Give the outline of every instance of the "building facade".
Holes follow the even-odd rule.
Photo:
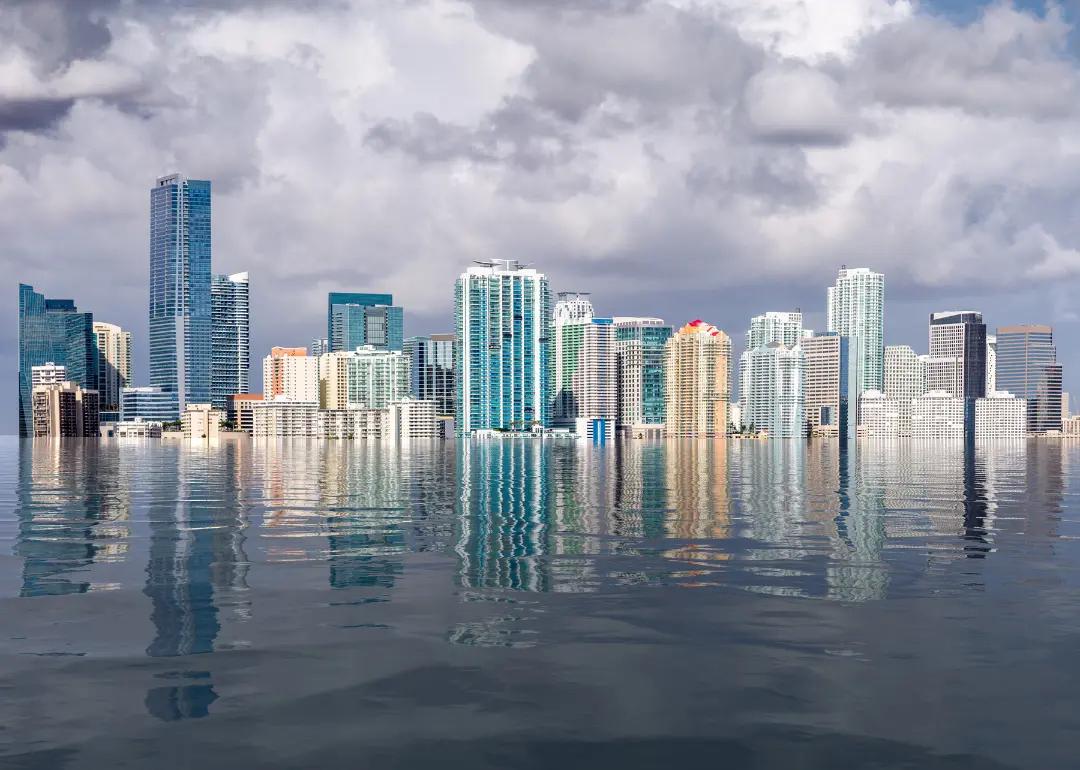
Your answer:
[[[34,435],[32,395],[33,368],[51,363],[64,367],[66,379],[88,390],[97,390],[97,349],[93,333],[93,314],[78,310],[72,299],[49,299],[26,284],[19,284],[19,436],[29,437]]]
[[[404,342],[403,351],[409,362],[410,394],[414,399],[435,401],[438,416],[445,417],[454,416],[454,393],[455,381],[454,366],[456,339],[453,334],[433,334],[435,335],[411,337]]]
[[[996,363],[997,341],[996,335],[988,335],[987,336],[986,363],[986,391],[988,395],[998,390],[996,382]]]
[[[827,332],[803,338],[801,344],[805,356],[804,409],[808,435],[853,439],[857,437],[857,412],[859,400],[857,348],[851,345],[848,338],[832,332]]]
[[[552,380],[552,423],[557,426],[570,427],[583,436],[578,426],[587,426],[599,436],[606,437],[613,431],[617,414],[617,388],[615,328],[611,318],[594,318],[592,304],[584,294],[562,293],[554,308],[553,315],[554,346],[552,353],[554,366]],[[603,423],[598,430],[597,420]]]
[[[332,292],[328,294],[327,335],[328,352],[349,351],[365,345],[371,345],[379,349],[401,351],[403,342],[403,309],[393,305],[392,294],[372,293]]]
[[[715,438],[725,437],[728,431],[731,396],[731,341],[728,335],[714,326],[699,319],[686,324],[671,336],[665,344],[665,432],[671,437]]]
[[[746,349],[749,350],[776,342],[788,347],[795,347],[804,336],[802,312],[798,311],[790,312],[781,312],[772,311],[753,317],[746,335]]]
[[[986,394],[987,352],[986,329],[981,313],[974,311],[946,311],[931,313],[929,324],[929,354],[927,374],[927,390],[943,391],[967,399],[983,398]]]
[[[209,403],[211,397],[212,340],[211,269],[211,182],[203,180],[190,180],[177,174],[159,178],[151,191],[150,232],[149,348],[149,384],[177,394],[178,409],[183,410],[188,403]]]
[[[406,398],[389,404],[390,437],[397,440],[429,440],[438,438],[436,407],[435,401],[430,400],[419,400]]]
[[[884,390],[884,344],[883,325],[885,276],[866,268],[849,268],[845,266],[840,269],[836,283],[827,290],[828,330],[849,338],[858,349],[860,389],[865,390]]]
[[[94,390],[85,389],[70,380],[58,383],[35,385],[32,390],[32,421],[34,438],[95,438],[99,436],[99,394]]]
[[[320,435],[320,414],[318,401],[297,401],[279,397],[273,400],[266,400],[252,403],[253,437],[273,438],[300,437],[314,438]]]
[[[885,348],[885,364],[884,377],[885,383],[884,398],[896,402],[900,411],[900,436],[911,436],[911,406],[912,400],[921,396],[929,389],[927,384],[929,361],[929,355],[918,355],[909,345],[892,345]]]
[[[212,347],[211,402],[216,409],[227,410],[230,396],[248,393],[250,374],[250,288],[248,272],[242,272],[229,275],[214,275],[212,285]]]
[[[319,359],[307,355],[307,348],[281,347],[272,347],[270,354],[263,359],[264,398],[269,401],[281,398],[302,402],[319,402]]]
[[[910,400],[907,401],[906,408],[902,409],[900,400],[888,397],[880,391],[871,390],[863,392],[859,398],[860,423],[858,428],[860,436],[870,439],[881,440],[891,440],[910,435]],[[905,412],[908,426],[904,429]]]
[[[469,435],[479,431],[525,430],[551,426],[551,413],[549,352],[551,343],[551,297],[547,276],[514,260],[493,260],[470,268],[458,278],[455,290],[456,335],[459,341],[455,370],[456,384],[455,427],[459,434]]]
[[[1007,391],[1027,402],[1027,428],[1029,433],[1042,434],[1059,431],[1062,427],[1062,368],[1057,359],[1052,327],[1045,325],[1018,325],[998,328],[997,337],[996,383],[999,390]]]
[[[123,389],[131,384],[133,354],[131,333],[114,324],[99,322],[95,322],[92,327],[95,342],[98,371],[98,388],[101,411],[118,412],[120,408],[120,395]]]
[[[33,366],[31,369],[31,381],[33,386],[58,384],[68,380],[66,367],[52,362],[48,362],[40,366]]]
[[[254,404],[263,401],[263,394],[235,394],[229,397],[229,404],[226,414],[228,420],[232,422],[236,429],[252,435],[254,428]]]
[[[804,407],[804,397],[806,357],[800,344],[790,348],[779,342],[770,343],[744,352],[740,360],[742,374],[740,399],[742,424],[755,433],[766,432],[769,438],[785,439],[804,437],[806,430]]]
[[[216,409],[210,404],[192,404],[188,403],[181,415],[181,427],[184,438],[190,441],[213,441],[219,438],[221,430],[220,426],[226,415],[224,411]]]
[[[931,390],[912,401],[912,422],[911,435],[914,440],[963,440],[965,436],[965,398],[944,390]]]
[[[1027,437],[1027,406],[1025,401],[1007,392],[992,392],[986,397],[975,401],[975,440],[980,441],[1021,441]]]
[[[125,422],[140,420],[165,423],[176,420],[178,414],[177,393],[165,390],[159,387],[128,387],[121,392],[121,400],[120,421]]]
[[[617,407],[619,427],[635,433],[665,424],[665,409],[664,348],[675,331],[661,319],[644,317],[615,317],[614,321],[616,340]]]

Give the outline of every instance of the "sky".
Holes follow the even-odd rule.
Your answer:
[[[801,308],[808,328],[825,328],[825,290],[841,265],[871,267],[886,273],[886,342],[927,349],[927,315],[934,310],[981,309],[990,328],[1027,321],[1053,324],[1069,390],[1080,345],[1080,320],[1072,299],[1080,285],[1080,71],[1075,3],[884,0],[258,0],[7,0],[0,5],[0,268],[10,281],[0,323],[1,434],[16,431],[17,284],[24,281],[134,332],[136,350],[135,384],[146,384],[149,190],[158,176],[176,172],[213,181],[213,270],[251,273],[253,386],[259,387],[261,359],[272,345],[306,345],[325,330],[325,295],[330,290],[391,292],[406,311],[406,335],[452,330],[453,281],[474,259],[515,258],[547,272],[555,291],[589,291],[600,315],[657,315],[676,325],[699,317],[726,330],[739,345],[752,314]]]

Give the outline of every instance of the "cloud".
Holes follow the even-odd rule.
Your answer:
[[[136,330],[139,361],[145,361],[145,298],[148,191],[156,176],[174,171],[214,180],[214,261],[220,272],[251,271],[255,299],[254,354],[274,344],[304,344],[322,329],[326,290],[391,290],[407,308],[410,331],[441,331],[451,323],[452,280],[473,258],[518,257],[544,267],[558,287],[593,291],[600,312],[702,316],[739,338],[748,314],[792,305],[813,313],[839,263],[871,265],[888,272],[890,300],[900,304],[944,296],[1000,298],[1073,322],[1039,300],[1045,292],[1076,286],[1080,215],[1080,122],[1075,109],[1079,68],[1069,49],[1071,23],[1053,10],[1041,17],[996,3],[962,24],[930,15],[913,3],[878,0],[541,0],[265,3],[183,2],[149,4],[100,1],[4,3],[0,16],[0,269]],[[891,329],[912,341],[924,338],[922,307],[909,320],[890,314]],[[0,351],[14,347],[9,324]]]

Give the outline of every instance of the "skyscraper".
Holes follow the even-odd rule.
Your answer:
[[[72,299],[48,299],[28,285],[19,284],[19,436],[33,436],[32,393],[33,367],[52,363],[65,367],[66,379],[88,390],[97,390],[98,378],[97,350],[93,333],[93,314],[88,312],[79,312]]]
[[[263,384],[265,400],[270,401],[280,398],[291,401],[306,402],[319,402],[320,359],[307,355],[306,348],[273,347],[270,354],[263,359]]]
[[[825,332],[800,340],[806,358],[804,385],[804,410],[809,434],[850,439],[857,438],[857,410],[859,399],[858,376],[858,349],[850,344],[850,339],[833,332]]]
[[[716,327],[701,320],[696,320],[684,325],[665,342],[665,427],[667,435],[676,437],[721,438],[727,435],[731,394],[731,341],[728,335]]]
[[[929,355],[918,355],[909,345],[893,345],[885,347],[884,358],[885,363],[884,374],[885,389],[884,396],[895,403],[899,414],[898,436],[911,436],[912,401],[929,391],[927,384]]]
[[[553,311],[553,331],[554,335],[552,391],[553,395],[552,420],[554,425],[574,428],[578,435],[601,442],[613,434],[617,412],[617,387],[614,325],[611,318],[596,318],[587,294],[561,293]]]
[[[986,391],[988,396],[997,391],[996,378],[996,364],[997,336],[987,334],[987,340],[986,363]]]
[[[954,396],[969,399],[983,398],[986,393],[986,327],[979,312],[971,311],[947,311],[931,313],[929,323],[929,355],[927,377],[927,390],[942,390]]]
[[[379,349],[401,351],[403,341],[403,309],[393,305],[392,294],[337,292],[331,292],[328,296],[327,337],[330,350],[325,352],[348,351],[366,345],[371,345]]]
[[[132,369],[132,334],[113,324],[96,321],[92,327],[95,342],[98,368],[98,385],[100,409],[103,412],[120,412],[122,389],[131,385]]]
[[[86,437],[98,438],[99,432],[99,395],[96,390],[86,389],[70,381],[60,383],[35,385],[32,392],[33,437],[67,438]]]
[[[827,297],[828,311],[828,330],[850,338],[858,350],[860,390],[883,390],[884,348],[883,339],[884,275],[865,268],[850,268],[841,267],[835,286],[828,288]]]
[[[211,404],[217,409],[228,409],[229,396],[248,393],[250,372],[250,290],[248,272],[243,272],[230,275],[214,275],[212,285],[212,347]]]
[[[521,429],[550,425],[550,383],[549,357],[551,329],[551,298],[547,276],[514,260],[491,260],[470,268],[459,276],[455,290],[455,311],[456,331],[459,342],[455,373],[457,380],[456,430],[465,436],[477,431]]]
[[[746,350],[766,345],[772,342],[778,342],[788,347],[792,347],[798,344],[803,335],[803,320],[801,311],[789,312],[777,312],[771,311],[752,318],[749,330],[746,335]]]
[[[443,417],[452,417],[454,413],[454,364],[456,341],[454,334],[434,334],[427,336],[415,336],[404,341],[403,350],[409,360],[410,392],[413,398],[420,400],[432,400],[436,402],[436,415]]]
[[[1062,430],[1062,366],[1057,362],[1052,327],[1044,325],[1017,325],[998,328],[997,337],[997,358],[996,373],[997,389],[1027,400],[1027,430],[1033,434]]]
[[[664,348],[667,341],[674,333],[672,326],[666,325],[662,319],[639,317],[615,317],[614,322],[616,337],[618,423],[621,428],[632,430],[637,426],[642,433],[647,425],[663,427],[665,420]]]
[[[755,432],[767,432],[770,438],[797,438],[805,435],[804,392],[806,357],[801,345],[789,347],[775,341],[744,352],[741,359],[742,380],[740,397],[741,419],[744,426],[751,426]]]
[[[211,399],[212,330],[211,279],[211,182],[203,180],[189,180],[177,173],[159,178],[151,193],[150,240],[149,345],[150,384],[177,394],[178,409],[182,412],[188,403],[208,403]]]

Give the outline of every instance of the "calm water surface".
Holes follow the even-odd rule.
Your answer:
[[[703,766],[729,768],[1063,768],[1080,766],[1080,446],[1046,441],[965,451],[953,445],[861,446],[846,454],[830,443],[636,442],[603,449],[526,440],[377,447],[342,443],[231,444],[201,449],[160,442],[35,444],[0,439],[0,766],[18,768],[604,768]]]

